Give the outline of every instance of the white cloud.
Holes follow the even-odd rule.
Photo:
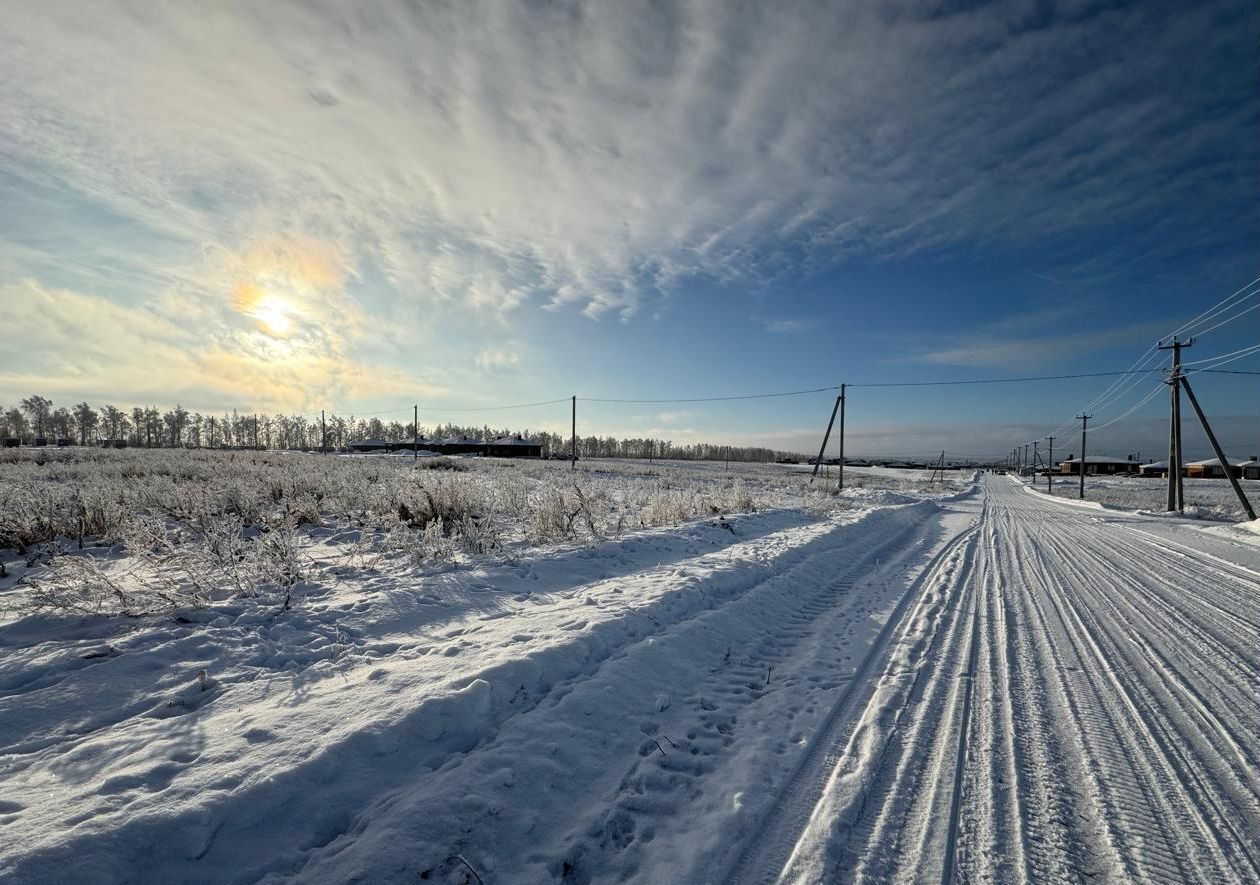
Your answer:
[[[30,186],[67,190],[154,234],[198,247],[296,231],[338,244],[356,267],[372,262],[400,295],[498,316],[528,303],[575,306],[591,316],[632,316],[656,288],[696,272],[726,281],[770,276],[815,260],[830,264],[855,253],[890,255],[986,236],[1032,237],[1099,222],[1176,223],[1156,210],[1171,196],[1217,192],[1255,173],[1230,152],[1204,162],[1251,118],[1255,103],[1223,108],[1215,120],[1190,119],[1142,84],[1168,82],[1167,61],[1194,51],[1206,36],[1239,33],[1217,3],[1182,9],[1175,27],[1163,27],[1141,9],[1102,10],[1034,28],[1022,3],[943,15],[920,3],[735,5],[711,0],[653,6],[616,2],[578,4],[379,3],[121,4],[7,4],[5,52],[0,57],[0,171]]]
[[[1140,322],[1104,331],[1068,330],[1079,323],[1083,313],[1070,313],[1047,325],[1060,331],[1049,335],[1031,335],[1027,326],[1016,317],[978,328],[971,334],[950,337],[944,343],[922,351],[912,357],[912,361],[938,365],[1014,370],[1031,370],[1110,349],[1128,356],[1130,345],[1145,340],[1150,343],[1168,331],[1169,323],[1157,321]]]
[[[474,362],[479,371],[489,374],[502,374],[513,373],[518,369],[520,362],[520,355],[514,351],[498,348],[485,348],[477,353]]]
[[[811,330],[817,326],[816,321],[803,319],[764,319],[762,323],[766,331],[772,334],[801,334]]]

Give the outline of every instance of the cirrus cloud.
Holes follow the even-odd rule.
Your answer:
[[[1224,148],[1255,120],[1256,101],[1224,102],[1210,119],[1184,117],[1207,83],[1173,76],[1166,60],[1187,55],[1207,37],[1245,41],[1247,11],[1229,2],[1116,8],[1082,1],[1051,13],[1033,4],[985,4],[958,10],[932,2],[736,5],[708,0],[663,5],[630,3],[274,3],[262,4],[6,4],[7,46],[0,63],[0,171],[24,190],[46,188],[164,238],[199,248],[295,231],[336,244],[354,265],[375,267],[399,295],[499,316],[528,303],[629,317],[660,289],[694,273],[724,280],[760,278],[857,254],[893,256],[980,238],[1038,236],[1120,220],[1141,228],[1185,223],[1158,210],[1184,194],[1221,195],[1257,178],[1253,163]]]

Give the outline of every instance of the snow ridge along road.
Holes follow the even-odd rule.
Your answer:
[[[959,566],[929,575],[915,613],[902,626],[877,687],[853,728],[808,823],[799,831],[786,866],[778,866],[777,845],[766,845],[764,861],[734,881],[847,882],[1260,882],[1260,743],[1256,693],[1260,678],[1260,591],[1253,570],[1195,550],[1197,529],[1181,527],[1178,540],[1160,541],[1145,530],[1159,519],[1065,506],[996,476],[987,483],[978,531],[955,556]]]

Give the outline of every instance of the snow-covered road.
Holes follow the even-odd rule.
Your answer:
[[[956,566],[929,582],[885,667],[881,684],[856,723],[805,828],[777,835],[773,820],[736,872],[735,881],[1260,882],[1260,594],[1254,552],[1212,540],[1194,528],[1052,501],[1006,478],[992,477],[986,486],[980,523],[956,555]]]

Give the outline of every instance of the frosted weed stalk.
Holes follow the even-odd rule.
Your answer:
[[[372,568],[389,552],[403,552],[412,564],[457,562],[468,556],[509,556],[531,545],[602,539],[631,527],[677,524],[692,518],[800,503],[797,479],[780,472],[745,470],[739,478],[701,466],[697,469],[626,463],[589,463],[572,473],[566,465],[473,459],[428,460],[420,470],[405,459],[318,456],[295,453],[188,450],[101,450],[82,448],[26,454],[0,453],[0,547],[51,557],[53,565],[28,572],[33,605],[67,610],[133,614],[240,597],[276,596],[291,604],[296,587],[316,574],[312,547],[323,542],[343,568]],[[69,557],[63,551],[107,547],[110,556]]]

